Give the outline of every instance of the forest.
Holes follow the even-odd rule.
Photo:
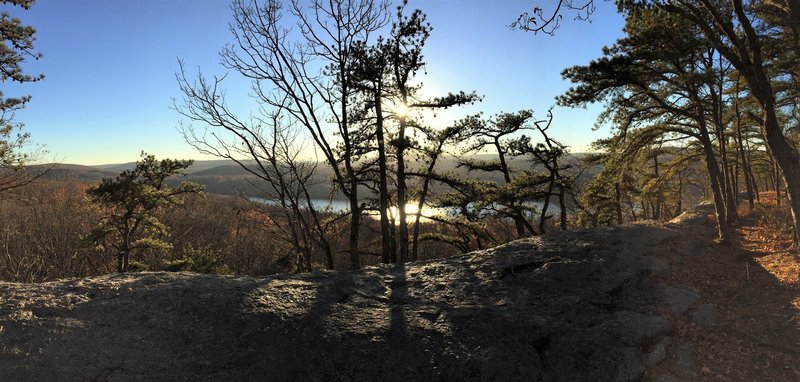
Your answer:
[[[770,215],[800,236],[800,162],[797,97],[800,90],[800,5],[795,1],[616,1],[617,10],[625,17],[624,35],[592,61],[563,69],[562,76],[573,85],[553,102],[561,106],[604,105],[596,127],[610,126],[612,135],[594,142],[589,152],[573,152],[560,139],[553,110],[522,110],[491,115],[464,115],[442,129],[425,119],[432,113],[487,101],[472,90],[455,89],[432,97],[424,90],[425,58],[426,41],[436,31],[416,4],[366,0],[346,2],[232,1],[231,43],[219,52],[222,67],[252,82],[253,97],[261,107],[249,116],[240,115],[227,100],[224,79],[188,70],[192,63],[178,62],[176,80],[181,95],[172,105],[186,142],[200,153],[224,159],[238,168],[238,196],[216,194],[215,184],[189,182],[191,161],[158,158],[144,153],[133,168],[115,172],[99,181],[54,176],[61,165],[41,163],[45,151],[29,144],[30,136],[12,114],[31,99],[4,97],[0,181],[0,279],[29,282],[109,273],[159,270],[246,275],[355,269],[380,263],[400,263],[453,256],[551,232],[622,224],[645,220],[668,221],[705,199],[713,202],[719,245],[734,245],[731,233],[740,216],[758,208],[761,195],[770,190],[778,205]],[[24,61],[41,57],[34,49],[35,29],[4,13],[0,26],[5,33],[2,80],[26,83],[45,80],[43,74],[27,74]],[[595,2],[561,0],[558,7],[509,16],[511,30],[538,38],[556,38],[564,17],[591,20]],[[336,210],[314,201],[322,198],[348,206]],[[5,3],[27,10],[34,1],[12,0]]]

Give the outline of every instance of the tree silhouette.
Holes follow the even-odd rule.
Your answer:
[[[363,209],[359,195],[359,186],[363,179],[356,164],[363,153],[354,141],[358,132],[354,130],[351,102],[356,90],[352,70],[355,58],[353,48],[360,41],[371,41],[373,34],[388,23],[388,3],[380,0],[358,0],[345,2],[314,0],[308,2],[296,0],[287,1],[269,0],[262,3],[254,0],[234,0],[231,6],[234,19],[230,27],[235,42],[226,46],[220,53],[223,66],[252,81],[253,96],[260,106],[253,118],[255,125],[271,123],[265,121],[278,114],[284,116],[288,125],[305,127],[318,153],[331,168],[336,190],[346,197],[350,203],[349,260],[350,268],[359,268],[360,262],[359,238]],[[186,100],[183,113],[201,115],[203,120],[216,121],[210,125],[218,128],[223,120],[227,126],[243,126],[242,119],[225,108],[221,77],[207,82],[205,88],[200,79],[195,82],[189,81],[182,68],[178,80]],[[192,104],[200,94],[212,102],[199,108]],[[242,145],[258,144],[249,137],[239,137]]]

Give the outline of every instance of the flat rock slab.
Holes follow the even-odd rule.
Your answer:
[[[687,312],[692,305],[700,299],[700,294],[694,289],[686,287],[675,287],[672,286],[665,288],[664,297],[666,303],[674,314],[678,315],[682,315]]]
[[[672,223],[668,228],[651,224],[561,233],[513,242],[493,249],[437,261],[366,268],[356,272],[325,272],[257,278],[241,278],[179,273],[120,274],[39,284],[0,284],[0,381],[84,380],[109,381],[158,380],[225,381],[236,380],[349,380],[353,381],[462,380],[546,381],[569,380],[624,381],[649,378],[649,363],[666,358],[677,367],[687,366],[692,357],[669,358],[660,354],[675,328],[651,307],[661,302],[663,287],[658,287],[656,276],[666,272],[683,247],[697,251],[697,242],[682,246],[693,233],[688,223]],[[683,309],[687,300],[682,298],[674,303]]]

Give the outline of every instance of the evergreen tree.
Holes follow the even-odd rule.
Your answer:
[[[142,154],[142,159],[136,163],[135,169],[125,171],[115,178],[104,178],[96,185],[88,189],[87,193],[92,200],[107,209],[106,217],[100,221],[90,234],[89,242],[113,248],[117,259],[117,272],[124,272],[128,270],[131,257],[146,251],[162,252],[170,249],[170,244],[163,239],[169,234],[169,229],[156,218],[155,212],[160,208],[182,204],[181,195],[190,193],[199,194],[202,190],[202,186],[189,182],[183,182],[176,188],[169,187],[166,181],[170,176],[184,174],[184,170],[191,165],[192,160],[176,160],[166,159],[158,162],[153,155]]]
[[[34,179],[42,174],[42,172],[31,172],[24,166],[32,161],[42,152],[30,152],[25,150],[29,140],[29,134],[22,131],[23,124],[14,121],[14,112],[25,106],[30,100],[31,96],[8,97],[0,90],[0,191],[16,188],[29,183]],[[6,10],[0,14],[0,78],[0,82],[4,83],[10,81],[20,83],[36,82],[44,78],[42,74],[34,75],[28,74],[23,70],[23,65],[28,59],[38,60],[42,55],[33,51],[33,46],[36,31],[33,27],[24,25],[20,19],[11,16]],[[17,7],[27,10],[32,6],[34,0],[4,0],[0,3]]]
[[[615,125],[626,154],[637,152],[659,142],[696,140],[704,154],[714,199],[720,237],[723,241],[729,238],[729,223],[735,213],[734,203],[725,174],[725,160],[720,167],[715,149],[724,147],[720,139],[724,139],[719,100],[714,96],[718,74],[715,65],[718,56],[697,28],[679,17],[657,9],[633,9],[626,16],[626,31],[628,36],[619,40],[612,46],[604,49],[604,56],[586,66],[577,66],[565,70],[562,75],[578,84],[558,99],[562,105],[580,106],[601,100],[608,100],[607,109],[601,119],[610,119]],[[656,201],[652,207],[658,207],[660,202]]]
[[[378,166],[377,174],[371,178],[377,187],[367,185],[377,193],[381,228],[381,258],[383,262],[402,262],[416,260],[421,210],[429,190],[430,180],[426,175],[432,173],[445,145],[451,143],[455,133],[452,129],[438,130],[426,125],[419,115],[421,111],[443,109],[472,103],[480,99],[476,94],[462,92],[452,93],[439,97],[423,98],[419,95],[422,85],[417,80],[417,75],[425,66],[423,49],[432,29],[424,13],[417,9],[406,16],[404,2],[397,10],[389,35],[379,38],[376,44],[369,46],[359,41],[351,50],[355,58],[351,74],[355,88],[359,90],[362,102],[352,102],[356,107],[351,120],[361,122],[361,133],[353,142],[359,154],[377,153],[377,163],[368,160],[364,162],[368,167]],[[413,232],[409,227],[409,218],[406,208],[412,201],[411,196],[417,191],[417,210],[413,217]],[[397,227],[390,222],[389,210],[397,211],[393,219]],[[419,190],[414,189],[413,177],[420,179]],[[390,192],[391,180],[394,180],[394,204]],[[365,169],[362,173],[375,173],[374,170]]]

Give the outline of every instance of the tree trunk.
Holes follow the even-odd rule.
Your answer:
[[[511,212],[517,234],[520,237],[526,237],[526,229],[533,235],[537,234],[535,230],[529,222],[528,222],[517,208],[514,202],[510,206],[512,210]],[[510,184],[512,180],[509,167],[508,167],[502,147],[500,143],[499,138],[495,138],[494,145],[497,151],[505,184]]]
[[[350,200],[351,220],[349,236],[349,242],[350,264],[351,269],[356,269],[360,268],[359,236],[360,218],[361,211],[357,199],[353,196],[351,196]],[[357,182],[351,182],[351,187],[357,187]]]
[[[122,273],[127,272],[128,268],[129,260],[129,254],[131,246],[131,236],[130,229],[126,227],[125,231],[123,233],[123,238],[122,247],[119,253],[118,258],[118,272]]]
[[[123,252],[121,252],[117,254],[117,272],[122,273],[126,271],[123,260],[126,256]]]
[[[351,220],[349,236],[349,241],[350,263],[351,269],[356,269],[360,268],[359,232],[360,228],[360,219],[361,209],[359,205],[358,194],[358,180],[352,164],[352,145],[349,134],[349,121],[348,100],[350,92],[346,79],[350,77],[343,66],[339,70],[339,77],[343,82],[341,85],[341,113],[340,130],[345,152],[344,159],[346,174],[349,179],[350,194],[349,199],[351,214]]]
[[[751,175],[751,184],[753,188],[753,195],[755,199],[756,202],[760,202],[760,195],[758,185],[754,176],[751,171],[750,177]]]
[[[635,222],[638,220],[637,215],[635,211],[636,207],[633,201],[629,198],[627,199],[628,201],[629,207],[631,211],[631,221]],[[618,209],[619,213],[619,221],[622,221],[621,206],[620,204]]]
[[[718,77],[716,82],[708,84],[712,105],[712,119],[718,147],[721,173],[720,173],[726,212],[726,220],[729,225],[735,221],[738,214],[736,205],[737,201],[733,189],[733,183],[731,177],[730,167],[727,152],[727,139],[725,136],[725,124],[723,120],[723,102],[722,98],[723,92],[724,78]],[[724,73],[724,70],[721,58],[720,59],[719,73]],[[713,56],[712,58],[709,67],[713,67]]]
[[[566,232],[567,229],[567,211],[565,197],[565,188],[560,181],[559,190],[559,201],[560,213],[561,229]]]
[[[651,203],[653,210],[653,220],[661,220],[662,193],[659,187],[656,191],[656,199],[655,203]],[[653,156],[654,166],[654,172],[656,179],[657,185],[659,176],[660,178],[659,168],[658,155],[657,153]]]
[[[539,231],[541,234],[545,234],[545,225],[547,217],[547,211],[549,208],[550,198],[552,194],[555,182],[555,172],[551,169],[548,187],[543,204],[541,214],[540,213]]]
[[[420,227],[420,218],[426,201],[432,174],[433,174],[438,157],[444,143],[444,141],[442,141],[437,148],[435,152],[431,155],[431,159],[423,183],[417,206],[417,212],[415,217],[413,233],[412,234],[412,244],[411,261],[415,261],[418,260],[418,251]]]
[[[752,170],[753,163],[752,156],[752,150],[750,149],[749,140],[743,140],[746,146],[745,151],[745,155],[747,159],[748,164],[746,168],[747,173],[750,179],[750,183],[753,191],[752,195],[755,199],[755,201],[760,201],[759,188],[757,181],[754,174]]]
[[[728,224],[732,224],[738,215],[736,205],[736,200],[732,185],[727,155],[726,140],[724,137],[724,133],[721,127],[718,127],[718,143],[721,159],[722,178],[724,189],[724,194],[726,210],[726,219]]]
[[[310,238],[306,237],[304,241],[304,247],[303,257],[305,268],[305,272],[309,272],[313,271],[312,260],[312,245],[310,241]]]
[[[766,191],[773,190],[774,192],[774,182],[772,178],[773,178],[774,170],[773,172],[771,168],[770,171],[763,177],[764,181],[764,190]],[[772,165],[774,164],[770,163],[770,167],[774,166]]]
[[[754,198],[751,169],[748,157],[745,152],[744,142],[741,130],[741,118],[739,114],[738,96],[734,98],[734,112],[736,116],[736,136],[739,153],[742,164],[742,171],[745,182],[746,192],[747,190],[748,205],[749,209],[753,211],[754,205]],[[737,82],[737,95],[738,93],[738,80]]]
[[[615,188],[615,205],[617,217],[617,221],[619,225],[623,224],[623,220],[621,202],[621,191],[619,182],[615,182],[614,186]],[[633,208],[630,209],[633,211]]]
[[[392,258],[396,258],[394,251],[393,239],[389,229],[394,229],[390,225],[388,214],[391,206],[388,188],[387,161],[385,149],[383,118],[381,103],[381,94],[382,90],[380,86],[376,86],[374,97],[376,117],[376,137],[378,148],[379,182],[379,207],[381,239],[382,250],[381,255],[381,262],[386,263],[391,262]]]
[[[740,190],[739,187],[740,182],[739,179],[739,175],[740,171],[739,164],[734,155],[734,159],[730,163],[729,173],[731,174],[733,195],[735,199],[737,206],[738,206]]]
[[[325,243],[327,244],[323,246],[323,252],[325,257],[326,265],[326,269],[330,270],[334,270],[335,266],[334,265],[334,261],[333,257],[332,250],[329,244]]]
[[[397,162],[397,204],[399,232],[399,251],[398,262],[402,263],[408,261],[409,255],[409,235],[406,211],[407,198],[406,194],[407,190],[405,168],[405,150],[407,145],[405,131],[406,125],[406,117],[400,118],[397,148],[396,154]],[[407,100],[404,95],[403,99],[404,105]]]
[[[420,221],[423,207],[426,201],[426,196],[429,186],[427,177],[423,185],[422,192],[419,199],[418,203],[417,212],[415,218],[413,231],[412,236],[412,244],[411,257],[410,261],[417,261],[418,259],[419,233],[420,235]]]
[[[701,142],[705,156],[714,202],[716,219],[717,217],[719,239],[723,242],[729,242],[729,231],[726,216],[726,212],[722,188],[720,182],[721,175],[705,122],[701,119],[699,122]]]
[[[776,202],[777,206],[781,206],[781,187],[780,189],[781,183],[780,170],[778,165],[777,162],[773,162],[773,166],[774,174],[773,178],[774,180],[774,188],[776,196]]]
[[[683,178],[681,175],[679,178],[678,193],[676,209],[674,215],[674,216],[678,216],[682,211],[682,206],[683,184]]]

